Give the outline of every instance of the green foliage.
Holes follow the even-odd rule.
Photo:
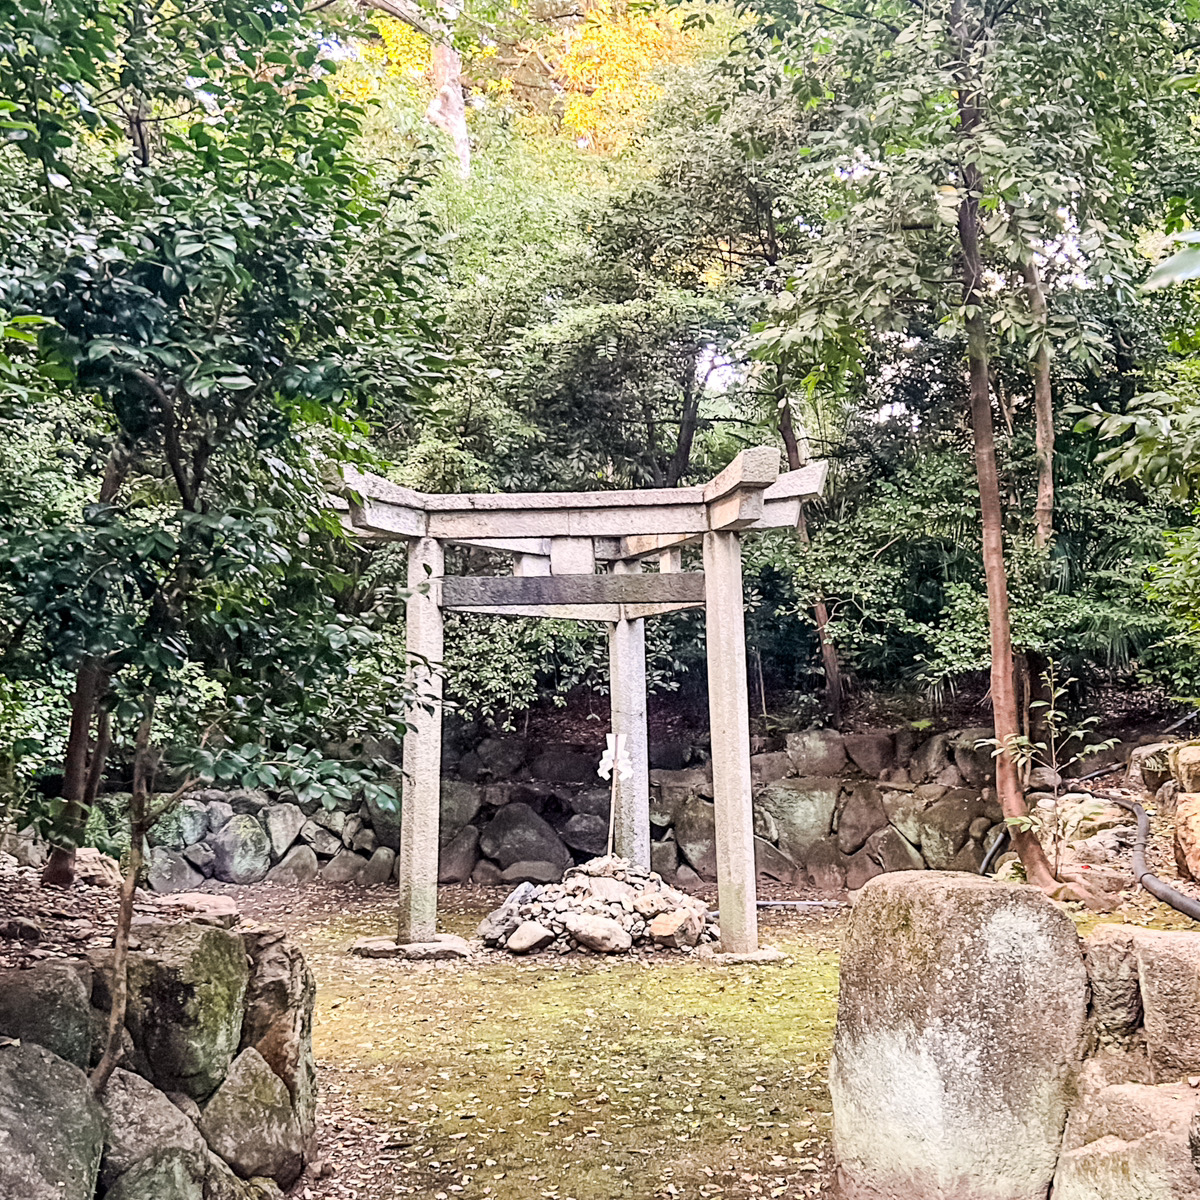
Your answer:
[[[425,168],[418,157],[378,175],[353,152],[363,112],[328,86],[336,66],[322,48],[344,31],[296,3],[153,9],[61,5],[50,11],[13,2],[0,46],[0,92],[17,127],[0,153],[7,204],[0,218],[0,301],[30,322],[6,327],[25,352],[0,364],[8,428],[36,434],[3,458],[0,594],[6,677],[15,680],[93,671],[119,747],[129,748],[133,727],[153,711],[167,766],[191,779],[271,783],[333,802],[365,787],[390,804],[396,796],[367,760],[343,762],[325,748],[363,734],[399,735],[411,694],[377,646],[381,614],[342,611],[339,597],[353,556],[325,502],[325,477],[341,460],[367,460],[367,417],[376,407],[393,414],[429,394],[447,363],[428,284],[434,228],[417,201]],[[65,482],[43,486],[57,467]]]

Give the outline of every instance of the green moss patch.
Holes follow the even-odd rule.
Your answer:
[[[326,1113],[367,1122],[376,1148],[373,1182],[392,1186],[380,1194],[590,1200],[612,1197],[809,1196],[821,1194],[826,1178],[829,1113],[826,1073],[836,1007],[838,919],[776,917],[763,938],[790,956],[777,966],[726,967],[671,955],[652,961],[569,958],[465,966],[351,959],[344,950],[355,937],[389,931],[378,917],[335,920],[297,933],[321,982],[314,1038],[324,1084]],[[462,914],[450,924],[464,926],[478,915]]]

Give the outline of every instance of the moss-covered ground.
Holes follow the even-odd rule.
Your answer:
[[[805,1197],[825,1194],[830,1110],[825,1075],[835,1016],[840,918],[826,914],[765,914],[763,940],[787,952],[787,960],[774,965],[722,966],[677,955],[601,960],[577,956],[514,960],[492,956],[479,963],[417,964],[352,958],[345,950],[356,937],[391,932],[392,905],[379,904],[351,915],[336,912],[286,919],[320,981],[313,1043],[321,1068],[327,1178],[301,1183],[310,1197],[488,1197],[497,1200],[606,1200],[610,1198]],[[458,905],[443,918],[447,932],[469,932],[489,904],[482,899]]]

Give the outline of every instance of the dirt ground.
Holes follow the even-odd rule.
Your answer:
[[[301,945],[319,982],[314,1039],[321,1083],[322,1163],[293,1189],[295,1197],[386,1200],[397,1197],[593,1200],[614,1198],[811,1197],[825,1195],[830,1117],[825,1072],[832,1038],[843,910],[764,910],[762,939],[787,953],[782,963],[725,967],[679,954],[603,960],[577,955],[521,961],[493,954],[479,963],[420,963],[352,958],[346,951],[355,938],[392,932],[395,895],[319,887],[306,890],[238,889],[245,916],[287,928]],[[493,888],[441,888],[443,930],[467,935],[504,893]]]
[[[787,1200],[828,1195],[830,1108],[826,1074],[837,1007],[838,951],[849,907],[761,910],[762,941],[786,953],[779,963],[737,967],[670,952],[601,959],[581,954],[516,959],[496,950],[467,962],[414,963],[356,958],[347,951],[357,937],[394,933],[396,889],[210,885],[209,889],[235,895],[245,920],[284,927],[301,946],[318,982],[313,1044],[319,1064],[321,1157],[291,1192],[304,1200],[392,1200],[413,1195],[438,1200],[625,1200],[777,1197]],[[6,966],[71,955],[109,942],[116,897],[86,884],[66,892],[38,887],[34,870],[0,867],[0,917],[34,920],[43,933],[38,943],[0,940]],[[1119,910],[1101,917],[1067,906],[1082,934],[1102,920],[1165,928],[1195,928],[1187,919],[1131,885]],[[507,890],[465,886],[440,888],[440,929],[468,936]],[[1189,891],[1200,889],[1177,881],[1166,823],[1157,820],[1148,858],[1152,870]],[[152,920],[171,900],[146,895],[138,909]],[[768,884],[762,898],[815,898]]]

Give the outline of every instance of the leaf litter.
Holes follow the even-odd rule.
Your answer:
[[[286,927],[301,945],[319,982],[314,1038],[321,1091],[321,1159],[292,1191],[305,1200],[383,1200],[411,1196],[445,1200],[632,1200],[772,1197],[790,1200],[828,1195],[830,1109],[826,1078],[836,1004],[841,917],[834,912],[763,911],[763,940],[789,955],[777,965],[729,966],[674,956],[515,960],[487,955],[468,963],[420,963],[352,958],[346,950],[357,937],[388,934],[395,918],[394,895],[318,888],[238,890],[244,915]],[[441,888],[443,931],[468,935],[503,894],[495,889]]]

